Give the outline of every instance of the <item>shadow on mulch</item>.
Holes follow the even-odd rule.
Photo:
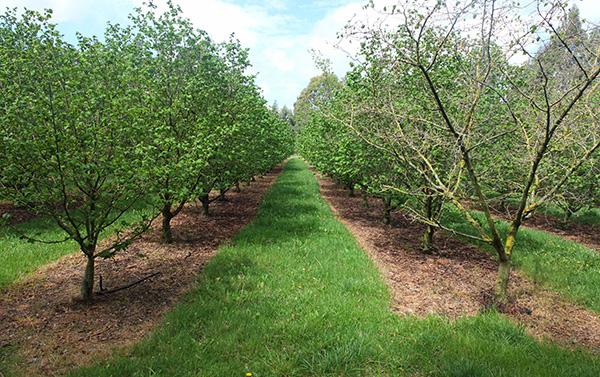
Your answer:
[[[35,213],[24,208],[19,207],[12,203],[3,201],[0,201],[0,216],[6,214],[10,214],[9,224],[13,225],[41,218],[42,216]],[[2,226],[0,224],[0,229]]]
[[[419,240],[426,228],[398,211],[392,212],[392,226],[387,226],[382,223],[383,206],[380,200],[369,198],[369,208],[363,208],[361,196],[349,197],[348,192],[320,174],[316,173],[321,189],[321,194],[333,210],[379,267],[391,290],[393,299],[392,307],[400,315],[413,315],[424,317],[430,314],[444,315],[452,319],[475,315],[485,309],[490,290],[495,284],[498,264],[492,257],[476,247],[460,241],[443,232],[436,233],[435,245],[443,253],[430,255],[419,253]],[[572,348],[583,347],[597,354],[600,348],[600,316],[563,299],[558,294],[540,287],[514,270],[511,275],[509,292],[511,302],[505,313],[514,323],[523,325],[528,333],[542,341],[550,341]]]
[[[282,171],[283,163],[249,186],[242,185],[240,193],[229,191],[225,201],[215,201],[211,206],[212,217],[201,217],[201,207],[195,203],[188,204],[172,222],[175,244],[165,245],[160,243],[160,220],[152,232],[133,242],[127,250],[118,253],[113,260],[97,260],[96,277],[102,276],[104,290],[122,286],[152,274],[157,274],[130,288],[106,295],[97,295],[92,303],[79,302],[78,297],[85,264],[83,254],[75,253],[41,268],[32,275],[10,285],[0,295],[0,353],[15,353],[20,362],[10,368],[20,370],[24,375],[61,375],[72,369],[109,355],[114,351],[141,339],[154,326],[160,323],[162,316],[172,308],[193,285],[204,266],[216,252],[219,245],[229,242],[234,235],[256,217],[262,197]],[[0,365],[0,374],[7,366]]]

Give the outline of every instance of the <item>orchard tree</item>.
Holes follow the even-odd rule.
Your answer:
[[[208,198],[212,190],[219,190],[222,197],[233,186],[255,174],[265,157],[256,151],[264,152],[276,146],[263,144],[271,129],[262,127],[262,119],[266,110],[252,77],[246,76],[244,72],[249,64],[247,52],[233,39],[225,43],[216,44],[202,31],[194,29],[189,21],[181,16],[181,9],[169,2],[169,9],[161,15],[155,15],[156,7],[150,4],[146,10],[138,9],[132,20],[137,33],[135,43],[143,48],[145,73],[143,81],[150,100],[146,103],[151,116],[148,121],[148,132],[143,141],[143,149],[145,156],[145,167],[154,182],[153,193],[157,196],[162,215],[162,231],[161,240],[166,243],[174,242],[170,222],[191,198],[198,196],[202,203],[204,215],[209,215],[209,204],[217,198]]]
[[[495,295],[497,302],[506,302],[512,256],[523,219],[557,194],[579,168],[590,158],[600,145],[597,94],[600,69],[597,48],[589,45],[589,39],[566,40],[560,26],[568,16],[567,4],[560,0],[535,2],[532,14],[523,21],[517,5],[510,2],[482,1],[422,3],[408,0],[380,10],[386,23],[393,21],[397,24],[389,28],[383,21],[373,26],[358,22],[348,26],[344,35],[361,40],[363,62],[368,67],[377,64],[411,88],[398,96],[392,90],[381,93],[382,112],[394,118],[395,133],[380,132],[384,140],[371,139],[373,143],[395,155],[397,151],[416,174],[427,181],[427,189],[454,206],[476,232],[462,234],[491,245],[500,260]],[[517,194],[518,204],[506,236],[499,233],[491,208],[490,188],[497,187],[496,180],[510,187],[510,191]],[[534,53],[540,43],[556,43],[563,48],[576,73],[564,81],[544,59]],[[553,162],[552,179],[545,179],[549,171],[543,168],[546,161],[551,162],[553,150],[570,145],[571,160],[559,168]],[[486,219],[481,224],[469,211],[473,199]],[[530,60],[521,66],[513,59],[524,54]],[[524,66],[537,65],[539,74],[532,80],[533,73]],[[436,221],[436,227],[446,228],[441,221]],[[420,102],[405,100],[407,94]],[[353,110],[358,115],[363,109],[356,106]],[[368,140],[371,135],[358,131]],[[598,31],[586,30],[588,36]]]
[[[581,165],[568,179],[553,201],[564,213],[561,226],[568,229],[570,219],[575,213],[584,208],[594,208],[600,201],[600,161],[597,155]],[[563,161],[563,166],[569,162]]]
[[[189,21],[181,16],[181,9],[169,2],[167,12],[156,16],[156,7],[151,4],[146,10],[138,8],[136,13],[130,17],[137,33],[135,43],[143,48],[144,54],[142,84],[149,95],[146,104],[149,113],[147,133],[143,145],[145,168],[155,185],[152,190],[157,196],[162,217],[162,228],[161,241],[165,243],[173,242],[171,220],[180,213],[184,206],[193,195],[199,183],[198,170],[204,168],[207,151],[212,147],[197,137],[202,132],[201,127],[206,126],[204,108],[206,99],[214,89],[214,83],[220,79],[219,60],[217,47],[203,31],[195,30]]]
[[[195,193],[202,204],[203,215],[209,215],[209,204],[220,197],[208,197],[212,190],[220,190],[221,196],[231,188],[243,181],[250,180],[256,175],[265,173],[290,154],[293,147],[293,136],[287,124],[279,119],[276,114],[271,111],[262,97],[253,76],[246,76],[245,71],[249,65],[247,49],[242,49],[238,41],[232,40],[219,46],[219,75],[211,76],[211,89],[203,103],[202,124],[196,137],[205,145],[204,165],[197,171],[199,184]]]
[[[203,163],[202,167],[195,172],[199,183],[195,193],[202,204],[202,213],[206,216],[210,216],[209,205],[218,198],[210,198],[209,195],[213,189],[221,190],[223,193],[242,179],[236,170],[241,165],[246,163],[241,154],[244,149],[248,147],[248,140],[244,138],[246,127],[253,126],[247,120],[248,105],[252,106],[251,101],[256,98],[252,78],[245,76],[244,71],[249,65],[247,50],[242,49],[238,41],[232,40],[219,46],[219,60],[213,71],[218,74],[208,77],[208,83],[212,89],[205,98],[201,112],[201,125],[196,136],[204,146]]]
[[[532,87],[540,87],[540,83],[546,81],[555,88],[568,88],[571,83],[582,79],[585,74],[581,68],[596,64],[597,52],[585,51],[589,48],[597,48],[598,44],[584,31],[578,8],[573,6],[563,15],[559,26],[550,25],[555,32],[546,44],[541,47],[530,60],[528,66],[529,81],[527,84]],[[572,142],[576,140],[588,140],[589,132],[589,123],[593,121],[593,114],[588,113],[585,107],[571,121],[565,131],[565,135],[559,134],[555,144],[549,151],[547,157],[540,163],[540,173],[536,177],[536,186],[542,186],[542,191],[536,190],[537,195],[544,195],[543,187],[551,187],[562,179],[561,171],[577,158],[579,146]],[[567,228],[570,217],[582,208],[594,205],[600,197],[598,153],[594,153],[590,158],[579,166],[560,188],[556,196],[550,199],[564,211],[563,226]],[[598,93],[590,92],[593,97],[589,103],[596,104],[600,103],[600,97]],[[540,180],[549,182],[540,184]]]
[[[393,111],[402,107],[402,111],[409,112],[420,117],[425,124],[431,120],[430,111],[419,89],[418,82],[409,76],[400,76],[398,72],[401,68],[389,69],[385,61],[375,48],[377,41],[372,44],[362,44],[363,52],[366,57],[365,62],[356,61],[354,68],[347,76],[343,87],[337,99],[342,104],[338,107],[344,111],[330,114],[344,124],[356,136],[360,136],[360,142],[367,143],[381,155],[379,165],[387,165],[386,170],[380,170],[378,176],[380,196],[384,203],[384,222],[389,223],[389,212],[395,208],[401,208],[415,219],[422,222],[427,226],[421,242],[421,251],[428,253],[435,251],[434,236],[443,207],[444,197],[430,187],[431,176],[427,169],[423,169],[422,157],[406,145],[419,146],[423,145],[422,132],[417,129],[422,122],[413,120],[404,120],[402,125]],[[432,135],[433,142],[430,149],[423,149],[419,152],[425,157],[437,154],[438,158],[437,164],[447,171],[447,176],[441,178],[446,182],[451,181],[456,174],[458,161],[454,155],[444,155],[440,153],[442,147],[440,138],[433,136],[435,129],[427,129]],[[364,167],[372,172],[374,167]],[[445,75],[451,80],[450,75]]]
[[[134,63],[139,56],[136,46],[123,39],[109,38],[107,44],[80,36],[78,47],[66,43],[50,21],[51,11],[42,15],[33,11],[25,11],[19,19],[15,8],[0,16],[0,172],[2,195],[17,204],[54,219],[65,234],[64,239],[77,242],[87,261],[81,288],[81,299],[92,300],[95,260],[99,257],[110,257],[118,250],[127,247],[132,237],[145,230],[147,224],[130,231],[127,238],[121,233],[105,248],[98,250],[99,237],[111,226],[119,231],[132,226],[119,220],[146,192],[148,185],[147,176],[143,174],[141,153],[136,142],[144,137],[144,122],[146,110],[141,103],[147,94],[137,83],[138,68]],[[124,38],[129,34],[124,30],[120,35]]]
[[[300,130],[308,121],[311,114],[318,108],[319,104],[333,99],[336,91],[341,85],[337,76],[333,73],[327,70],[325,70],[321,75],[313,77],[306,88],[302,90],[294,105],[294,113],[297,130]]]

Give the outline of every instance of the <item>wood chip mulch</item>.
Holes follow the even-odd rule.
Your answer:
[[[166,245],[160,243],[160,221],[156,222],[155,230],[136,241],[125,251],[119,252],[113,260],[97,260],[96,279],[102,274],[104,290],[120,287],[152,274],[158,274],[130,288],[106,295],[97,295],[92,303],[79,302],[78,297],[85,264],[83,254],[75,253],[41,268],[32,275],[14,283],[0,293],[0,352],[15,352],[21,361],[14,368],[29,376],[50,376],[61,375],[77,367],[108,356],[113,352],[141,339],[153,327],[160,323],[164,314],[169,311],[194,284],[198,275],[220,245],[227,242],[242,228],[254,219],[263,196],[281,172],[284,165],[280,165],[248,186],[242,185],[240,194],[232,190],[226,194],[226,201],[216,201],[211,204],[212,217],[202,217],[199,203],[186,205],[181,213],[171,221],[175,243]],[[6,367],[0,364],[0,376]]]
[[[423,317],[432,314],[447,316],[451,319],[475,315],[485,308],[487,298],[496,281],[497,263],[493,258],[476,247],[457,240],[442,232],[436,233],[435,244],[442,253],[427,255],[419,252],[419,240],[425,230],[424,226],[411,220],[399,211],[392,212],[392,226],[387,226],[382,223],[383,206],[380,200],[369,198],[369,208],[363,207],[360,195],[349,197],[347,191],[338,186],[329,179],[316,173],[321,189],[321,193],[336,214],[379,267],[383,276],[390,286],[393,299],[392,308],[401,315],[412,315]],[[576,305],[562,298],[558,294],[537,285],[516,271],[512,271],[509,292],[512,301],[510,307],[506,308],[506,315],[516,324],[522,324],[528,333],[543,342],[553,342],[572,349],[582,347],[596,354],[600,352],[600,315]]]

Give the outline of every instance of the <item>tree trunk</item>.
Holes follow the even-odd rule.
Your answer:
[[[495,301],[498,303],[507,304],[508,300],[507,289],[509,281],[511,267],[511,263],[510,259],[503,260],[505,261],[500,261],[498,269],[498,275],[494,293],[495,297]]]
[[[428,195],[426,201],[426,212],[427,220],[432,221],[436,220],[441,210],[442,202],[441,198]],[[434,251],[433,245],[434,239],[434,234],[437,228],[427,223],[427,228],[421,240],[420,248],[422,252],[428,254]]]
[[[165,203],[161,211],[162,215],[162,224],[161,243],[172,243],[173,241],[172,232],[170,222],[173,217],[171,210],[172,204],[170,203]]]
[[[209,207],[210,202],[208,194],[204,194],[200,196],[199,199],[202,204],[202,216],[208,217],[210,216]]]
[[[389,197],[385,197],[383,200],[384,206],[383,219],[383,223],[386,225],[391,225],[391,221],[390,214],[392,209],[391,204],[391,196]]]
[[[95,247],[90,250],[83,250],[87,257],[87,261],[83,280],[81,288],[81,299],[84,301],[91,301],[93,298],[94,272],[95,266],[95,262],[94,253]]]
[[[351,197],[355,197],[355,191],[354,193],[355,188],[354,185],[348,185],[347,187],[349,191],[348,192],[348,196]]]
[[[425,233],[421,239],[420,250],[424,253],[429,254],[433,252],[434,250],[433,244],[434,240],[434,236],[436,229],[435,227],[431,225],[427,225],[427,229],[426,229]]]
[[[367,191],[363,189],[362,192],[362,205],[364,208],[368,208],[369,206],[368,195]]]

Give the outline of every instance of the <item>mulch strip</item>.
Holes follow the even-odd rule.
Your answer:
[[[14,225],[19,223],[33,220],[41,218],[41,216],[33,212],[21,207],[19,207],[10,202],[0,201],[0,216],[7,214],[11,215],[8,221],[10,225]],[[0,228],[2,227],[0,224]]]
[[[485,308],[487,298],[495,283],[498,263],[490,256],[476,247],[460,241],[443,232],[436,233],[435,245],[442,253],[430,255],[419,253],[419,240],[426,228],[398,211],[392,212],[392,223],[389,227],[382,223],[383,206],[380,200],[369,198],[369,208],[363,207],[361,196],[349,197],[348,192],[331,181],[317,173],[322,195],[336,214],[379,267],[391,290],[393,309],[400,315],[412,315],[424,317],[430,314],[442,315],[454,319],[464,316],[473,316]],[[600,349],[600,316],[561,298],[558,294],[538,286],[517,271],[512,271],[509,293],[512,304],[505,310],[507,316],[516,324],[522,324],[528,333],[541,341],[554,342],[570,348],[583,347],[597,354]]]
[[[0,296],[0,348],[14,348],[20,361],[15,367],[25,375],[61,375],[77,367],[108,356],[113,352],[139,340],[161,321],[163,315],[171,309],[194,284],[203,267],[216,252],[219,246],[230,241],[235,234],[254,219],[264,194],[282,171],[283,163],[249,186],[242,185],[241,193],[228,192],[225,201],[216,201],[211,204],[212,217],[202,217],[199,203],[188,204],[172,222],[175,244],[165,245],[160,243],[160,220],[152,232],[135,241],[127,250],[119,252],[113,260],[97,260],[96,277],[102,276],[104,289],[120,287],[153,274],[157,274],[129,288],[105,295],[97,295],[92,303],[83,303],[78,299],[85,263],[82,253],[75,253],[39,269],[33,274],[10,285]],[[4,367],[0,366],[0,376]]]

